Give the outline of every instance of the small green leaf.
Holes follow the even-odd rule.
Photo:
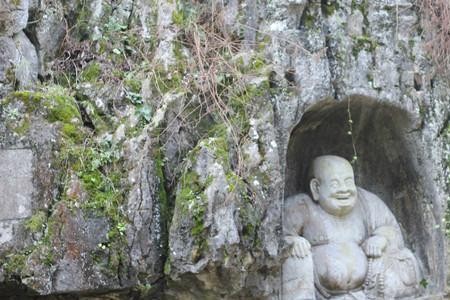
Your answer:
[[[429,284],[428,282],[424,277],[419,283],[422,287],[427,288],[427,287]]]
[[[149,106],[145,105],[138,107],[138,108],[136,112],[139,117],[147,122],[147,123],[151,121],[151,109]]]
[[[126,97],[134,104],[143,104],[142,97],[139,93],[137,93],[130,91],[126,91]]]

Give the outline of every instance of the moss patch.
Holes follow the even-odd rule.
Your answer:
[[[35,114],[41,110],[45,119],[52,123],[61,123],[61,131],[64,138],[73,140],[75,142],[82,142],[83,134],[81,115],[78,109],[77,103],[67,90],[59,86],[53,86],[38,92],[22,91],[12,93],[2,101],[2,105],[7,111],[9,106],[19,105],[21,108],[19,113],[20,121],[12,120],[11,124],[15,132],[20,135],[25,135],[28,131],[30,127],[30,115]]]
[[[116,276],[118,267],[123,263],[126,243],[125,236],[125,225],[129,222],[120,209],[123,204],[124,195],[129,191],[123,183],[123,163],[119,156],[117,146],[112,144],[108,139],[101,140],[92,135],[91,131],[84,127],[78,103],[68,90],[58,86],[54,86],[37,92],[14,92],[1,102],[3,107],[18,107],[18,115],[11,109],[11,121],[22,125],[15,129],[26,135],[28,130],[31,116],[41,116],[49,122],[59,124],[60,136],[58,144],[58,149],[53,160],[53,167],[59,171],[57,180],[59,192],[52,204],[53,209],[61,202],[70,209],[82,209],[88,215],[97,215],[108,219],[110,227],[107,237],[107,251],[109,266],[109,270],[116,270],[109,275]],[[52,252],[53,247],[59,247],[55,238],[60,239],[65,238],[59,236],[62,224],[58,220],[58,216],[47,217],[47,213],[43,211],[38,211],[23,225],[32,233],[41,232],[45,233],[32,247],[20,252],[12,254],[5,258],[9,261],[8,272],[15,276],[25,276],[22,262],[29,258],[31,253],[35,259],[42,260],[42,264],[50,266],[58,259]],[[80,181],[82,193],[68,195],[68,191],[74,176]],[[12,119],[20,119],[20,122]]]
[[[224,126],[220,126],[210,133],[212,136],[201,141],[198,146],[193,149],[188,155],[184,172],[180,176],[180,187],[176,195],[176,202],[181,209],[192,218],[193,224],[191,228],[191,232],[195,243],[192,255],[194,262],[201,257],[201,253],[208,248],[207,239],[207,232],[204,223],[208,200],[205,193],[206,188],[211,184],[214,179],[211,175],[205,179],[201,179],[195,168],[197,158],[202,147],[206,147],[225,168],[229,168],[230,163],[228,143],[226,136],[226,130]]]
[[[86,66],[83,70],[80,76],[81,76],[81,80],[87,82],[96,82],[99,77],[100,77],[101,73],[101,67],[99,63],[95,62],[92,62],[94,63],[90,63],[87,67]]]
[[[47,219],[47,214],[43,211],[37,211],[31,218],[26,221],[25,226],[27,229],[34,233],[42,231],[46,228],[45,227]]]
[[[364,26],[363,30],[366,34],[366,31],[369,25],[368,14],[368,12],[369,0],[363,0],[359,1],[355,0],[352,0],[351,8],[352,12],[356,10],[359,10],[362,14],[364,18],[363,23],[364,21]]]
[[[323,10],[326,16],[330,16],[334,14],[339,7],[337,1],[326,1],[326,2],[323,6]]]
[[[373,53],[378,46],[378,42],[370,37],[365,35],[361,36],[359,36],[355,38],[354,37],[353,44],[352,53],[355,58],[357,58],[359,54],[362,50],[364,50],[368,52]]]

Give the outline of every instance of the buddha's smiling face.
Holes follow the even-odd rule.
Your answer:
[[[343,216],[351,212],[356,202],[357,192],[355,183],[353,170],[349,162],[341,157],[333,156],[323,156],[316,159],[313,164],[313,178],[310,183],[311,192],[313,197],[327,213],[337,216]]]

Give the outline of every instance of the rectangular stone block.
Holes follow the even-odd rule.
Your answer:
[[[0,150],[0,221],[23,219],[32,215],[32,199],[33,189],[32,178],[32,163],[33,155],[31,150],[27,149],[16,149],[12,150]]]
[[[5,221],[0,221],[0,245],[4,244],[11,241],[14,237],[14,232],[16,231],[17,225],[21,222],[17,220],[7,220]]]

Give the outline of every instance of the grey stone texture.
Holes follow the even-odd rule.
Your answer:
[[[33,42],[40,57],[40,63],[43,64],[53,59],[60,50],[63,39],[66,35],[66,27],[67,25],[64,14],[67,13],[75,13],[69,6],[64,9],[64,3],[57,1],[35,1],[30,6],[29,13],[30,11],[29,23],[30,23],[26,30],[29,36],[33,37]]]
[[[41,262],[48,253],[46,253],[47,249],[41,249],[32,253],[29,257],[24,272],[35,275],[27,277],[22,280],[25,285],[42,295],[57,293],[77,293],[82,290],[101,290],[105,288],[111,289],[116,289],[120,286],[118,282],[105,275],[101,268],[102,264],[94,263],[94,259],[100,259],[104,263],[107,257],[95,258],[95,254],[100,243],[105,242],[109,227],[107,220],[93,215],[86,215],[81,210],[71,211],[66,205],[62,204],[54,208],[54,212],[57,217],[58,225],[61,231],[57,235],[53,237],[52,243],[59,246],[51,250],[56,264],[50,268]]]
[[[34,47],[22,31],[27,27],[29,15],[28,11],[29,7],[29,0],[13,1],[5,0],[0,2],[0,93],[0,97],[17,87],[24,88],[28,88],[36,83],[38,70],[38,59],[36,51]]]
[[[154,141],[144,134],[136,138],[126,141],[124,145],[125,156],[129,158],[127,162],[127,167],[129,171],[127,175],[127,180],[131,187],[127,201],[127,209],[126,214],[131,222],[127,227],[126,234],[129,247],[130,263],[130,273],[129,275],[132,280],[140,274],[146,274],[144,278],[139,278],[144,282],[155,282],[162,277],[163,271],[163,259],[165,243],[164,213],[161,206],[160,191],[164,189],[162,179],[157,176],[156,161],[157,157],[154,156]],[[142,160],[148,160],[149,164],[142,164]]]
[[[25,89],[30,88],[37,83],[37,78],[39,71],[39,65],[38,56],[35,48],[31,42],[26,35],[22,31],[13,38],[17,48],[18,58],[14,68],[15,70],[15,79],[16,83],[20,89]]]
[[[32,160],[33,158],[31,149],[18,149],[16,150],[0,150],[0,179],[2,183],[0,187],[0,201],[2,204],[2,209],[0,212],[0,221],[22,219],[31,216],[32,198],[33,189],[32,180]]]
[[[8,92],[15,88],[22,89],[30,88],[37,83],[37,78],[39,71],[39,65],[38,56],[35,48],[23,31],[20,31],[12,37],[0,35],[0,96],[4,96]]]
[[[13,39],[9,37],[4,36],[0,36],[0,95],[3,96],[8,92],[12,90],[14,86],[15,80],[15,63],[18,59],[18,55],[16,47]]]
[[[26,27],[28,20],[28,15],[29,1],[27,0],[19,1],[5,0],[0,1],[0,36],[5,36],[10,37],[17,33],[21,31]]]
[[[312,158],[323,154],[335,154],[355,162],[356,184],[378,195],[392,212],[398,222],[406,245],[418,259],[423,279],[420,293],[431,299],[440,299],[445,292],[447,279],[445,219],[448,196],[448,159],[449,88],[445,78],[436,73],[427,53],[418,11],[412,0],[334,1],[302,0],[228,1],[207,6],[215,9],[215,20],[223,21],[216,31],[241,44],[229,62],[245,69],[254,56],[266,62],[260,71],[241,75],[238,79],[262,92],[245,105],[247,125],[242,139],[236,142],[230,129],[208,136],[209,126],[180,118],[185,108],[209,106],[201,98],[207,87],[200,74],[181,74],[182,85],[193,77],[201,90],[191,95],[178,87],[167,92],[148,83],[160,69],[168,73],[180,63],[196,65],[195,56],[184,47],[180,22],[193,20],[180,17],[176,1],[156,1],[124,1],[112,8],[102,1],[91,1],[86,7],[90,13],[83,15],[84,34],[81,38],[89,42],[89,33],[100,33],[110,16],[140,33],[144,42],[149,41],[154,49],[139,69],[147,70],[151,76],[142,76],[142,102],[152,108],[152,119],[138,135],[133,134],[141,124],[136,107],[124,98],[124,87],[112,80],[102,85],[100,78],[73,86],[83,118],[75,123],[99,136],[94,138],[115,142],[122,157],[125,199],[118,209],[126,218],[126,251],[120,255],[100,248],[111,225],[100,217],[86,213],[81,207],[55,203],[62,197],[62,181],[70,186],[70,194],[78,195],[82,205],[87,192],[80,189],[76,172],[61,175],[56,159],[60,148],[62,125],[45,121],[46,107],[27,107],[27,91],[11,102],[5,98],[0,103],[0,150],[29,149],[32,153],[32,179],[31,214],[43,212],[45,217],[56,220],[54,233],[51,240],[39,245],[43,232],[29,232],[24,221],[6,221],[0,228],[0,256],[25,251],[25,266],[17,283],[4,282],[8,265],[0,266],[0,294],[36,293],[57,299],[59,293],[70,293],[63,297],[88,298],[90,294],[107,293],[119,299],[132,299],[131,287],[161,292],[155,298],[182,299],[282,299],[282,286],[284,198],[307,191],[306,171]],[[35,86],[37,74],[47,75],[66,33],[63,15],[71,26],[81,14],[76,1],[0,2],[0,98],[14,91]],[[99,115],[113,122],[122,122],[120,129],[102,133],[96,123]],[[115,271],[106,275],[102,267],[117,256],[120,260]],[[134,72],[125,64],[116,67],[128,75]],[[107,67],[111,66],[110,58],[96,61]],[[34,243],[39,246],[31,254],[26,251]],[[130,60],[142,54],[128,53],[126,59]],[[193,11],[202,4],[194,2]]]

